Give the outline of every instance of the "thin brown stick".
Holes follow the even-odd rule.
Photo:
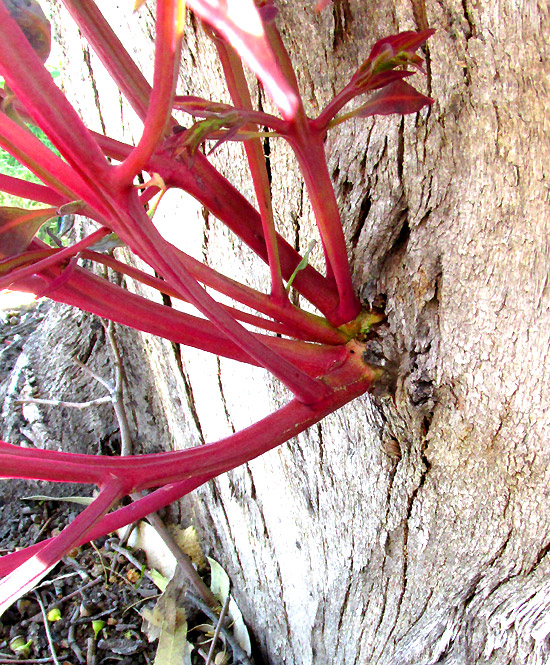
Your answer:
[[[38,603],[40,607],[43,618],[44,626],[49,647],[52,657],[53,662],[57,665],[60,665],[55,649],[49,626],[48,620],[45,608],[39,593],[35,592],[35,596]]]
[[[3,654],[0,654],[0,664],[6,664],[10,663],[21,664],[32,664],[47,663],[52,662],[53,658],[51,656],[49,657],[33,659],[24,659],[14,658],[8,657]]]
[[[87,641],[86,665],[95,665],[96,661],[96,642],[94,638],[90,637]]]
[[[75,622],[78,617],[80,609],[77,605],[70,620],[67,640],[68,644],[71,648],[75,655],[80,664],[86,663],[83,656],[82,651],[76,641],[76,624]]]
[[[121,456],[131,455],[133,451],[132,440],[124,403],[124,395],[123,384],[124,374],[122,358],[116,340],[114,332],[114,326],[112,322],[103,323],[106,335],[111,348],[115,366],[115,388],[110,390],[111,400],[119,426],[121,441]],[[147,518],[150,523],[160,535],[165,544],[176,559],[177,564],[181,567],[188,580],[205,603],[214,608],[220,604],[195,569],[190,559],[181,549],[157,513],[152,513]],[[142,499],[143,493],[135,493],[130,496],[134,500]]]
[[[31,403],[52,406],[57,406],[78,409],[84,409],[89,407],[111,402],[111,398],[107,396],[83,402],[70,402],[59,400],[55,400],[36,398],[22,398],[14,401],[19,404]]]
[[[109,388],[111,397],[111,401],[119,426],[121,441],[121,455],[126,456],[132,454],[132,440],[127,416],[124,404],[124,398],[123,381],[124,373],[122,359],[118,347],[114,333],[114,325],[111,321],[107,323],[103,322],[104,327],[107,339],[110,345],[112,353],[114,357],[115,371],[115,386]]]
[[[175,558],[177,563],[182,569],[189,582],[191,583],[203,601],[213,608],[219,607],[219,602],[208,587],[204,582],[194,567],[188,555],[183,552],[157,513],[153,513],[148,516],[148,520],[158,533],[168,548]],[[131,495],[132,499],[137,498],[141,498],[142,493]]]
[[[220,613],[220,615],[217,623],[215,629],[205,665],[211,665],[214,655],[214,651],[216,643],[219,637],[222,626],[229,606],[230,598],[230,593],[228,593]]]
[[[101,376],[85,364],[78,360],[75,360],[75,364],[92,377],[107,389],[110,393],[113,389],[111,382],[107,381]]]

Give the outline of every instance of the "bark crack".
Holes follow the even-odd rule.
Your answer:
[[[96,83],[91,62],[90,50],[87,45],[83,47],[83,58],[89,74],[94,98],[95,105],[98,112],[100,122],[103,134],[106,134],[106,127],[103,118],[99,96],[99,94]]]
[[[411,0],[413,10],[413,14],[416,25],[419,31],[425,30],[428,28],[428,24],[426,8],[425,0]]]
[[[343,634],[343,627],[346,610],[349,601],[351,589],[353,585],[351,578],[351,573],[348,569],[348,576],[344,596],[340,604],[336,642],[334,650],[335,654],[336,653],[340,644],[340,639]]]
[[[461,0],[462,7],[464,16],[468,26],[468,30],[465,31],[466,41],[473,37],[475,37],[477,32],[475,24],[471,16],[470,10],[467,3],[467,0]]]
[[[255,485],[254,478],[252,472],[248,463],[244,464],[244,469],[248,476],[250,484],[250,499],[256,503],[257,503],[257,493]]]
[[[323,435],[322,424],[318,422],[317,427],[317,431],[319,442],[319,465],[322,469],[324,462],[324,446]]]
[[[294,249],[300,254],[301,234],[301,228],[300,221],[303,215],[304,209],[304,197],[305,195],[303,182],[300,185],[299,196],[297,197],[298,203],[297,211],[291,211],[291,219],[293,226],[294,236],[293,241]],[[289,295],[289,299],[294,306],[299,307],[299,300],[300,298],[299,293],[295,289],[291,289]]]
[[[210,211],[204,206],[202,206],[201,211],[202,216],[204,223],[203,230],[202,245],[201,247],[203,263],[208,264],[209,237],[210,231]]]
[[[358,244],[372,205],[372,200],[369,187],[360,204],[358,217],[356,227],[351,237],[350,242],[352,250],[353,252],[355,250]]]
[[[479,572],[474,578],[468,587],[467,594],[462,603],[463,609],[465,614],[472,603],[478,594],[478,588],[485,575],[486,571],[493,567],[498,560],[502,557],[511,539],[513,530],[510,529],[506,537],[489,562],[484,566],[484,570]],[[485,590],[485,598],[495,593],[498,589],[506,584],[512,579],[519,575],[505,575],[503,579],[499,579],[497,583],[490,588]],[[445,655],[450,654],[454,642],[456,637],[451,638],[442,653],[440,659],[436,662],[441,662],[441,658]],[[466,619],[464,623],[471,623],[473,619]],[[467,642],[466,647],[470,648]],[[473,621],[475,621],[475,612]]]
[[[221,509],[229,534],[232,532],[231,526],[226,509],[225,500],[224,502],[222,493],[218,487],[219,478],[214,478],[211,485],[218,505]],[[230,541],[233,547],[233,551],[237,560],[238,568],[242,571],[246,570],[240,558],[239,551],[235,545],[236,539],[230,535]],[[233,486],[231,480],[231,472],[227,476],[231,486],[231,491],[233,494]],[[225,545],[220,544],[218,551],[222,552],[226,551]]]
[[[271,193],[272,176],[271,163],[271,146],[269,136],[266,136],[263,141],[263,150],[270,192]],[[264,112],[264,108],[262,102],[262,97],[263,93],[261,88],[259,88],[258,93],[258,109],[260,112]],[[266,132],[270,131],[270,127],[265,127],[262,129]]]
[[[388,590],[389,582],[389,578],[386,576],[384,579],[384,587],[382,591],[382,605],[377,622],[373,630],[373,634],[377,635],[383,623],[387,605]],[[384,644],[380,653],[383,653],[384,649],[395,629],[395,625],[394,625],[385,643]]]
[[[192,418],[197,430],[201,444],[205,444],[205,439],[197,410],[193,391],[191,383],[188,378],[183,364],[183,360],[179,344],[171,342],[171,347],[179,373],[183,381],[187,404]],[[162,300],[164,305],[168,307],[172,307],[172,301],[169,295],[162,294]]]
[[[87,364],[98,342],[98,331],[92,329],[91,333],[86,339],[86,346],[82,349],[78,355],[78,361],[83,364]],[[95,321],[91,321],[90,323],[92,327],[94,327]],[[102,340],[104,343],[104,335]],[[102,328],[100,332],[101,335]]]
[[[403,188],[404,155],[405,150],[404,147],[404,117],[402,116],[400,120],[398,131],[397,152],[396,163],[397,161],[397,170],[399,181],[401,188]]]
[[[337,651],[340,641],[340,637],[342,634],[342,628],[344,624],[344,616],[346,613],[346,607],[348,606],[351,589],[353,585],[351,581],[351,574],[348,569],[348,578],[346,584],[346,589],[344,595],[340,604],[340,610],[338,620],[338,629],[336,635],[336,646],[334,650]]]
[[[228,423],[233,433],[235,433],[236,429],[231,418],[230,412],[224,392],[221,374],[221,364],[220,359],[217,355],[216,359],[217,365],[217,378],[219,390],[222,402],[223,409]]]
[[[349,0],[334,0],[332,7],[334,23],[333,50],[337,50],[339,46],[345,43],[351,24],[353,20],[353,16],[349,2]]]
[[[403,524],[403,533],[402,556],[403,560],[402,575],[402,587],[396,605],[396,611],[393,626],[386,640],[382,653],[387,645],[390,641],[398,625],[402,605],[407,585],[408,557],[409,521],[411,517],[414,503],[420,491],[424,485],[431,466],[422,450],[421,456],[421,460],[423,467],[419,481],[416,487],[410,495],[407,507],[407,512]]]
[[[534,564],[528,574],[532,572],[539,566],[550,551],[550,541],[540,549],[535,560]]]

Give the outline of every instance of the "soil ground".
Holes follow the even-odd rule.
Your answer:
[[[145,554],[140,550],[130,550],[114,535],[76,549],[64,558],[36,588],[7,610],[0,619],[0,663],[58,663],[62,665],[105,665],[115,663],[123,665],[147,665],[155,660],[158,639],[147,640],[148,631],[141,614],[144,610],[153,610],[161,593],[146,573]],[[85,486],[16,480],[0,480],[0,556],[28,546],[58,534],[83,509],[82,505],[71,502],[65,498],[90,494],[90,488]],[[48,304],[12,305],[3,309],[0,297],[0,386],[7,380],[22,350],[26,337],[34,331],[47,312]],[[214,621],[191,604],[186,596],[185,607],[188,623],[188,639],[193,645],[190,662],[194,665],[205,662],[210,638],[208,628]],[[214,663],[246,662],[231,659],[231,650],[227,654],[222,632]],[[66,500],[48,500],[27,498],[38,495]]]
[[[116,537],[81,547],[63,560],[38,587],[9,609],[0,619],[0,663],[15,662],[53,662],[52,647],[60,663],[99,665],[110,663],[145,665],[154,661],[156,644],[148,642],[142,631],[142,618],[139,612],[145,607],[152,609],[160,592],[148,578],[142,575],[142,571],[111,546],[119,543]],[[2,554],[34,543],[56,533],[75,517],[79,507],[74,505],[48,501],[22,500],[21,496],[46,492],[37,484],[2,482],[2,505],[0,509],[0,550]],[[132,555],[144,565],[144,554],[135,550]],[[39,596],[46,613],[45,618],[36,597]],[[46,623],[52,638],[47,637]]]

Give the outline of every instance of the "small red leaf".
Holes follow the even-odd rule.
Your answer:
[[[424,95],[403,80],[397,80],[387,86],[371,97],[361,108],[357,115],[359,117],[369,117],[375,115],[406,114],[415,113],[421,110],[424,106],[432,104],[434,100]]]
[[[43,224],[55,214],[55,210],[50,209],[33,210],[29,210],[13,207],[0,207],[0,259],[8,258],[21,253],[27,248],[36,233]]]
[[[400,80],[414,75],[414,72],[406,70],[391,70],[374,75],[370,78],[366,87],[366,91],[376,90],[384,87],[397,80]]]
[[[401,53],[406,53],[412,56],[418,48],[431,36],[435,33],[434,28],[422,31],[407,31],[386,37],[376,42],[372,49],[368,59],[371,62],[384,52],[388,52],[392,58]]]
[[[325,9],[331,2],[331,0],[318,0],[315,6],[315,11],[319,13]]]

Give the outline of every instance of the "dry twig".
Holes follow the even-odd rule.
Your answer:
[[[220,634],[221,629],[223,625],[227,611],[229,606],[230,598],[230,593],[228,593],[222,608],[217,622],[212,640],[205,665],[211,665],[214,654],[215,646]]]
[[[56,665],[60,665],[53,642],[50,630],[47,616],[45,608],[39,593],[34,594],[39,605],[42,613],[46,635],[53,661]]]

